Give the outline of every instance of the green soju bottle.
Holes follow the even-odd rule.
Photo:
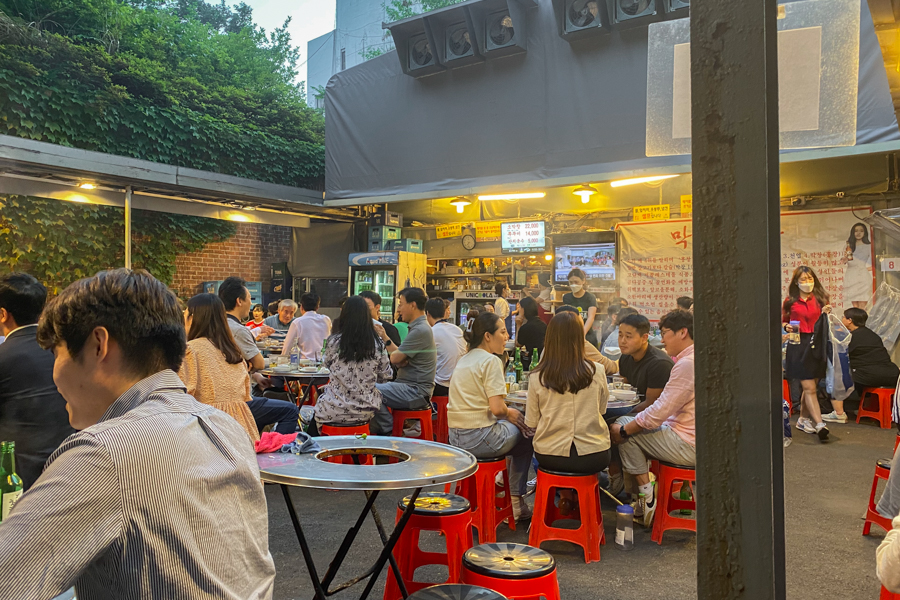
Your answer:
[[[517,347],[515,350],[515,359],[513,365],[515,372],[516,382],[519,383],[523,381],[523,372],[524,368],[521,359],[521,353],[520,348]]]
[[[23,483],[21,478],[15,471],[15,442],[9,441],[4,441],[0,443],[0,520],[5,520],[11,511],[14,505],[23,492]]]
[[[531,352],[531,361],[529,371],[534,371],[538,364],[539,360],[539,353],[537,348],[533,348]]]

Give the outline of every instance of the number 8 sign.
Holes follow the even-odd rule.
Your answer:
[[[881,270],[884,272],[893,272],[900,271],[900,258],[883,258],[881,261]]]

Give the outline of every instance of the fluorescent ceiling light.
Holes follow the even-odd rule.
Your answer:
[[[652,176],[633,178],[611,181],[610,184],[611,187],[619,187],[645,183],[649,183],[668,179],[678,177],[678,174],[673,174],[671,175],[666,175]]]
[[[87,183],[82,183],[78,186],[82,189],[91,190],[95,189],[96,187],[94,184],[85,182]]]
[[[541,192],[535,192],[531,193],[518,193],[508,194],[486,195],[477,196],[479,200],[484,200],[488,201],[493,200],[508,200],[531,199],[536,199],[545,197],[547,193]]]
[[[250,221],[249,217],[246,216],[241,214],[232,214],[228,216],[229,220],[241,222],[248,222]]]

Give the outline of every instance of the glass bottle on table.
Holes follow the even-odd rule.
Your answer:
[[[23,492],[23,484],[22,480],[15,470],[15,442],[9,441],[4,441],[0,443],[0,521],[5,520],[11,511],[13,507]]]
[[[515,381],[518,383],[523,380],[523,373],[524,369],[523,364],[521,360],[521,353],[520,348],[517,347],[515,350],[515,358],[513,364],[513,368],[515,372]]]
[[[531,352],[531,360],[530,364],[529,371],[534,371],[538,365],[539,359],[539,354],[537,348],[533,348]]]

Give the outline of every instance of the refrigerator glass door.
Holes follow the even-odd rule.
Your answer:
[[[395,286],[395,280],[394,269],[388,270],[378,270],[374,271],[374,289],[382,298],[381,307],[380,318],[388,322],[394,322],[394,297],[396,293]]]
[[[353,295],[357,295],[363,291],[372,290],[374,286],[373,281],[373,271],[366,269],[355,270],[353,281],[352,290]]]

